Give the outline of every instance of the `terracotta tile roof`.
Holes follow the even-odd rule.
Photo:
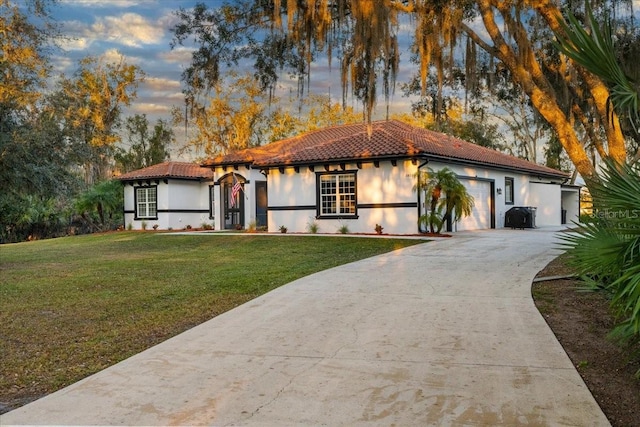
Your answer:
[[[145,168],[128,172],[117,177],[121,181],[148,179],[170,178],[187,179],[199,180],[213,177],[213,171],[209,168],[203,167],[195,163],[166,161],[168,162],[158,164]]]
[[[260,147],[245,150],[224,156],[220,156],[205,163],[207,165],[227,165],[237,163],[249,163],[262,168],[347,161],[421,157],[504,168],[548,176],[561,177],[569,177],[566,173],[540,165],[464,141],[460,139],[422,128],[418,128],[396,120],[372,122],[370,138],[366,125],[362,123],[338,126],[315,131]]]

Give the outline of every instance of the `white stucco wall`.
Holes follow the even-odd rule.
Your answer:
[[[440,162],[429,162],[428,167],[437,170],[447,167],[454,171],[458,176],[463,184],[472,192],[474,187],[482,183],[493,183],[494,189],[492,194],[495,206],[495,228],[503,228],[505,215],[506,211],[514,206],[524,206],[529,196],[529,177],[528,175],[515,172],[491,169],[474,166],[456,165],[448,164]],[[505,198],[505,178],[513,179],[514,192],[513,197],[513,204],[507,204]],[[490,200],[475,200],[476,204],[483,203],[490,203]]]
[[[382,224],[385,233],[410,234],[418,231],[417,225],[418,215],[427,211],[425,198],[421,196],[419,213],[416,207],[380,207],[375,205],[388,204],[417,203],[418,198],[413,186],[418,165],[407,161],[399,161],[395,167],[389,161],[385,161],[377,168],[371,163],[363,163],[360,170],[355,164],[345,164],[345,171],[357,171],[357,189],[358,219],[316,219],[316,172],[324,172],[324,168],[316,168],[314,172],[303,166],[297,173],[293,168],[286,168],[283,174],[277,170],[271,170],[268,177],[269,199],[269,231],[276,232],[280,226],[286,226],[290,232],[304,232],[314,220],[319,226],[319,232],[334,233],[343,225],[347,226],[350,232],[373,232],[376,224]],[[529,175],[520,173],[472,166],[454,165],[432,161],[427,166],[435,170],[449,166],[460,178],[462,183],[472,192],[483,195],[483,199],[475,202],[486,206],[484,215],[490,215],[491,201],[489,196],[493,197],[495,228],[504,228],[505,212],[513,206],[535,206],[538,210],[537,225],[558,225],[560,221],[560,184],[531,184]],[[492,222],[483,217],[482,221],[471,218],[463,222],[465,226],[454,226],[454,230],[490,227]],[[507,204],[505,182],[506,178],[513,179],[513,203]],[[330,171],[341,170],[338,165],[331,165]],[[282,209],[286,207],[295,207],[295,209]],[[493,192],[489,191],[493,183]]]
[[[536,207],[536,226],[553,226],[560,225],[561,221],[561,186],[558,184],[554,184],[534,182],[529,182],[529,196],[525,200],[525,206],[529,206]]]
[[[449,167],[461,178],[461,182],[470,189],[474,184],[474,178],[481,180],[477,182],[494,182],[493,196],[495,205],[495,228],[504,228],[505,214],[513,206],[529,206],[536,207],[536,226],[560,225],[561,217],[561,185],[559,181],[535,182],[539,180],[526,174],[521,173],[470,166],[454,165],[436,162],[431,162],[427,165],[435,170],[445,167]],[[513,179],[514,194],[512,204],[506,204],[505,178]],[[575,217],[575,212],[568,216]]]
[[[307,167],[301,167],[297,173],[293,168],[285,168],[283,173],[276,169],[270,170],[268,178],[269,211],[268,218],[270,232],[278,232],[281,225],[287,227],[289,232],[307,232],[309,224],[315,221],[319,227],[318,233],[336,233],[341,226],[345,225],[352,233],[374,233],[376,224],[382,225],[384,233],[403,234],[417,233],[417,194],[413,190],[414,174],[418,167],[409,161],[398,161],[395,167],[390,161],[379,162],[379,167],[375,167],[373,163],[363,163],[359,170],[356,164],[345,164],[344,171],[356,173],[357,189],[357,219],[316,218],[316,174],[326,172],[324,167],[317,166],[313,172]],[[342,171],[339,165],[331,165],[328,171]],[[394,204],[414,204],[408,207],[390,207]]]
[[[152,181],[150,185],[157,186],[157,208],[158,212],[157,219],[135,219],[135,213],[134,196],[136,188],[141,186],[137,184],[128,184],[124,186],[125,204],[125,213],[124,217],[125,227],[140,231],[145,223],[148,230],[157,224],[160,231],[169,229],[180,230],[190,226],[196,229],[206,223],[211,224],[209,217],[209,200],[208,189],[209,183],[197,181],[175,180],[161,181]]]
[[[566,224],[571,224],[579,222],[580,208],[580,187],[574,186],[563,186],[561,191],[562,209],[566,209]]]
[[[357,219],[316,218],[316,174],[326,172],[324,166],[316,166],[313,171],[308,167],[276,169],[271,169],[266,176],[256,169],[239,168],[232,171],[244,183],[244,191],[241,195],[244,205],[244,229],[256,221],[256,206],[255,187],[257,182],[267,180],[268,206],[267,220],[269,232],[279,232],[279,226],[286,226],[290,232],[307,232],[310,223],[318,223],[320,233],[336,233],[343,224],[353,233],[374,233],[376,224],[382,225],[384,233],[397,234],[412,234],[418,232],[418,216],[427,210],[424,196],[420,196],[420,207],[417,194],[413,189],[418,165],[423,162],[397,161],[394,167],[390,161],[381,161],[378,168],[372,163],[349,163],[344,165],[344,171],[355,172],[357,182]],[[503,228],[505,212],[513,206],[535,206],[537,210],[536,224],[540,226],[561,224],[561,203],[575,205],[572,192],[561,193],[560,183],[532,183],[528,175],[471,166],[455,165],[431,161],[427,166],[435,170],[449,166],[460,178],[462,183],[484,199],[477,202],[490,206],[489,192],[495,203],[495,228]],[[206,182],[187,180],[151,181],[158,188],[158,220],[145,219],[148,230],[158,223],[159,229],[181,230],[189,225],[195,228],[211,223],[217,231],[224,229],[223,207],[220,180],[228,177],[232,170],[216,167],[213,180]],[[141,229],[143,219],[135,220],[134,190],[138,185],[127,184],[124,189],[125,197],[125,227],[131,225],[133,229]],[[491,226],[484,220],[472,219],[456,225],[453,231]],[[514,190],[513,204],[505,204],[505,178],[513,178]],[[214,199],[213,206],[214,220],[209,215],[210,186],[213,186]],[[577,208],[568,214],[568,222],[577,217]],[[339,164],[329,166],[329,172],[343,170]]]

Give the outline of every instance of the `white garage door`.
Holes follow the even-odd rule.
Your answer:
[[[468,193],[474,197],[474,207],[470,216],[461,219],[453,230],[461,231],[466,230],[491,229],[491,199],[492,195],[490,182],[474,180],[475,179],[460,179],[467,189]]]

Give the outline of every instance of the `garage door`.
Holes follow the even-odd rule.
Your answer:
[[[460,231],[467,230],[490,229],[492,222],[492,199],[491,182],[484,181],[480,181],[473,179],[460,179],[467,189],[468,193],[474,197],[474,207],[470,216],[461,219],[456,225],[455,230]]]

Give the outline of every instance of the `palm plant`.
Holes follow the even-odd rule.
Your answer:
[[[564,245],[570,256],[570,262],[584,278],[588,289],[605,291],[610,294],[612,307],[619,321],[612,333],[613,337],[627,343],[640,343],[640,164],[620,165],[608,160],[601,174],[601,180],[595,184],[592,190],[594,205],[594,215],[573,233],[563,236]]]
[[[456,179],[456,182],[453,182],[451,186],[446,189],[445,195],[444,206],[445,208],[444,219],[448,219],[453,222],[456,222],[462,218],[471,215],[474,204],[474,198],[467,191],[463,184]]]
[[[100,182],[83,193],[78,197],[75,203],[75,208],[79,215],[83,218],[87,225],[96,231],[103,231],[112,228],[116,223],[120,223],[120,216],[123,209],[123,191],[121,183],[116,180],[109,180]]]
[[[559,50],[592,73],[602,79],[611,91],[610,100],[614,107],[626,113],[632,125],[637,132],[640,125],[640,88],[637,83],[624,72],[616,57],[613,41],[613,35],[610,23],[607,19],[601,28],[594,16],[590,6],[587,1],[587,25],[591,29],[590,34],[572,13],[567,14],[568,24],[561,20],[559,22],[563,31],[556,34],[558,41],[557,46]]]
[[[419,221],[420,225],[427,225],[431,233],[440,233],[446,220],[451,220],[456,221],[465,216],[470,215],[473,207],[473,197],[469,195],[464,186],[459,180],[454,172],[450,169],[446,167],[435,172],[431,167],[417,172],[417,183],[414,187],[414,190],[424,192],[428,200],[429,206],[429,211],[425,214],[420,216]]]

